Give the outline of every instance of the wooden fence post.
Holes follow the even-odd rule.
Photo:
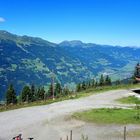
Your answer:
[[[66,139],[67,140],[68,140],[68,134]]]
[[[72,129],[70,132],[70,140],[72,140]]]
[[[126,125],[124,128],[124,140],[126,140]]]

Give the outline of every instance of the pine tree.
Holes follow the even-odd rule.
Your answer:
[[[103,74],[102,74],[99,81],[99,85],[102,86],[104,85],[104,79]]]
[[[94,87],[95,85],[95,80],[93,79],[91,83],[91,86]]]
[[[35,87],[33,83],[31,86],[31,100],[32,102],[35,101]]]
[[[105,79],[105,85],[109,85],[107,86],[111,85],[111,78],[107,75]]]
[[[139,72],[138,68],[136,68],[140,65],[139,64],[138,62],[135,68],[134,75],[137,76],[138,76]]]
[[[8,87],[8,89],[6,93],[6,101],[7,105],[13,103],[11,104],[16,104],[17,103],[17,99],[15,91],[12,84]]]
[[[76,91],[79,92],[82,90],[81,84],[79,82],[76,86]]]
[[[55,96],[57,96],[61,95],[62,91],[62,88],[60,83],[58,82],[57,81],[55,88]]]
[[[86,84],[86,88],[90,88],[91,86],[91,81],[88,81]]]
[[[24,87],[21,94],[22,102],[28,102],[32,101],[31,90],[29,86],[24,86]]]
[[[45,92],[44,87],[40,87],[42,88],[39,88],[38,93],[38,100],[44,100],[45,94]]]
[[[108,85],[112,85],[112,81],[110,77],[109,78]]]
[[[49,89],[47,93],[48,97],[53,97],[53,86],[54,85],[50,84]]]
[[[39,86],[36,91],[35,98],[37,102],[39,100],[39,96],[41,89]]]
[[[140,78],[140,64],[138,62],[135,68],[134,75],[133,83],[135,84],[139,82],[138,78],[139,80]]]
[[[70,89],[69,91],[68,87],[65,87],[63,90],[63,94],[64,96],[68,96],[70,93]]]
[[[82,90],[86,90],[86,84],[84,80],[82,83]]]
[[[95,86],[95,87],[99,87],[97,86],[99,85],[97,80],[96,79]]]
[[[116,85],[120,85],[121,83],[121,81],[120,80],[116,80],[115,83]]]

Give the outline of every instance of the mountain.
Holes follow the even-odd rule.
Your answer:
[[[50,82],[51,71],[55,72],[55,79],[63,84],[72,85],[75,83],[92,78],[97,78],[101,73],[110,75],[114,79],[124,79],[130,76],[133,72],[134,67],[140,59],[140,48],[114,46],[93,44],[91,43],[85,43],[76,40],[72,41],[65,41],[59,44],[52,43],[43,39],[35,37],[24,36],[20,36],[10,33],[6,31],[0,31],[0,92],[0,98],[3,98],[8,85],[12,82],[15,87],[18,95],[19,92],[25,84],[34,84],[39,86],[43,86],[47,87]]]

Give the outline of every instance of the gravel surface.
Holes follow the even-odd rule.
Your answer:
[[[64,101],[55,103],[48,105],[32,107],[24,108],[0,113],[0,140],[10,140],[12,137],[21,133],[23,134],[23,138],[27,139],[29,137],[33,137],[37,140],[59,140],[61,136],[62,137],[66,139],[66,135],[69,134],[70,129],[74,130],[74,140],[80,140],[79,136],[80,137],[82,133],[85,133],[89,135],[89,139],[90,137],[94,137],[95,140],[108,138],[109,136],[115,138],[115,136],[118,140],[119,138],[113,134],[117,135],[116,130],[120,131],[122,127],[123,126],[109,125],[102,125],[90,124],[80,121],[74,120],[69,117],[72,113],[93,108],[112,107],[129,107],[129,105],[123,105],[116,102],[115,100],[122,97],[127,96],[132,92],[128,90],[113,90],[115,91],[110,91],[98,94],[93,95],[79,99],[69,100]],[[140,127],[131,125],[129,127],[130,130],[134,128],[135,128],[139,129]],[[133,140],[135,139],[134,137]]]

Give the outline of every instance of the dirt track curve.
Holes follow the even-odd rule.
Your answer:
[[[115,91],[110,91],[98,94],[93,95],[79,99],[69,100],[64,101],[55,103],[48,105],[32,107],[24,108],[11,111],[3,112],[0,113],[0,140],[9,140],[14,136],[20,133],[22,133],[24,138],[32,137],[36,140],[59,140],[61,136],[62,137],[66,139],[66,137],[65,137],[71,129],[74,131],[74,139],[72,140],[79,140],[82,133],[88,135],[90,140],[90,137],[94,137],[95,140],[102,139],[108,139],[108,137],[113,137],[113,140],[117,139],[118,140],[118,136],[114,136],[114,132],[119,133],[121,126],[112,125],[100,126],[99,126],[95,124],[90,124],[80,121],[74,120],[69,117],[72,113],[93,108],[112,107],[127,107],[127,105],[122,105],[116,102],[115,100],[122,97],[127,96],[132,91],[126,90],[113,90]],[[136,128],[140,128],[139,126],[135,126],[131,125],[130,126],[131,129]],[[106,130],[111,130],[107,132]],[[101,135],[99,133],[100,131]],[[108,135],[111,134],[110,136]],[[133,140],[135,139],[134,137]]]

